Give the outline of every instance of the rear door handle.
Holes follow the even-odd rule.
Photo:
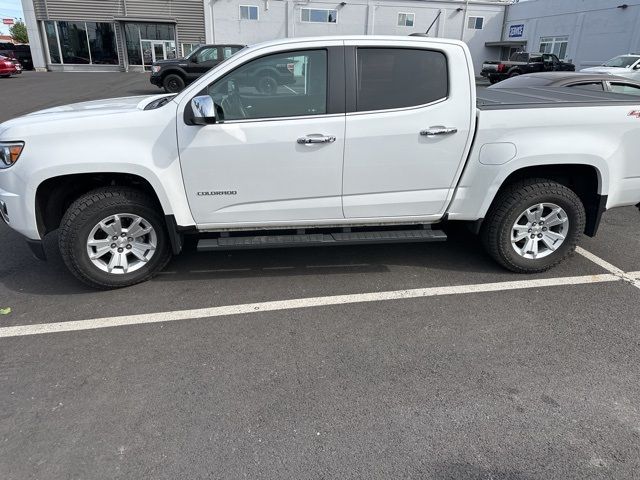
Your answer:
[[[457,133],[457,128],[453,127],[437,126],[433,126],[421,131],[420,130],[420,135],[427,136],[433,136],[453,134]]]
[[[330,135],[314,134],[310,134],[303,137],[298,138],[297,141],[298,144],[312,144],[331,143],[335,142],[336,138],[337,137]]]

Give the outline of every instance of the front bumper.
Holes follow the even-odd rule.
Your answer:
[[[24,235],[23,229],[17,228],[14,224],[20,224],[20,218],[18,217],[19,207],[19,197],[0,189],[0,218],[6,225]],[[40,260],[46,260],[46,254],[44,249],[42,240],[29,238],[25,236],[25,240],[33,255]]]
[[[161,87],[162,87],[162,79],[159,75],[155,74],[152,74],[150,77],[150,83],[151,83],[156,86]]]

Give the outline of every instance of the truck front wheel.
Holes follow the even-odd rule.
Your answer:
[[[59,232],[59,246],[64,262],[72,273],[83,282],[95,288],[119,288],[142,282],[150,278],[167,264],[171,255],[168,238],[163,220],[156,202],[143,192],[128,187],[106,187],[91,191],[74,201],[63,216]]]
[[[573,253],[585,226],[585,210],[580,198],[570,189],[565,186],[547,179],[529,179],[513,183],[502,191],[496,198],[483,224],[481,238],[485,248],[495,260],[509,270],[520,273],[533,273],[545,271],[558,264]]]
[[[165,77],[163,81],[163,85],[165,92],[170,93],[177,93],[184,89],[185,85],[185,81],[180,75],[176,74],[170,74]]]

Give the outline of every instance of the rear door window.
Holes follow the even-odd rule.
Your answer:
[[[357,71],[357,88],[356,99],[357,111],[373,111],[409,107],[427,104],[447,97],[449,86],[446,56],[442,52],[422,49],[382,48],[358,48],[356,57]]]

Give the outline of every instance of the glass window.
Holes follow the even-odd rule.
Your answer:
[[[51,21],[45,21],[44,23],[45,31],[48,47],[49,54],[51,63],[60,63],[60,55],[58,45],[55,22]]]
[[[626,68],[630,68],[640,60],[640,56],[617,56],[603,64],[603,66],[610,67]]]
[[[301,22],[324,23],[337,23],[337,10],[319,9],[301,8]]]
[[[196,54],[196,56],[198,63],[202,63],[207,62],[214,61],[218,59],[218,47],[206,47],[199,50]]]
[[[400,26],[406,26],[413,27],[414,25],[414,17],[415,17],[414,13],[398,13],[398,18],[397,25]]]
[[[367,111],[406,107],[426,104],[446,97],[448,93],[448,78],[446,56],[441,52],[417,49],[381,48],[357,48],[357,111]]]
[[[102,23],[86,22],[87,32],[89,39],[89,44],[91,56],[91,60],[93,64],[112,64],[116,65],[119,63],[115,37],[115,32],[112,24],[106,23]]]
[[[125,23],[124,25],[126,49],[127,51],[128,63],[132,65],[142,65],[142,58],[140,41],[139,30],[137,24]]]
[[[602,82],[592,82],[590,83],[581,83],[570,85],[568,85],[569,87],[577,89],[581,89],[593,91],[603,91],[604,89]]]
[[[480,30],[483,29],[484,17],[480,17],[470,16],[468,19],[468,26],[467,24],[468,29],[476,29]]]
[[[125,40],[129,65],[144,65],[150,65],[153,60],[153,54],[152,50],[156,47],[149,41],[162,40],[166,53],[166,58],[175,58],[176,54],[175,39],[175,30],[173,24],[159,23],[125,23],[124,27],[125,35]],[[163,58],[156,58],[159,60]]]
[[[240,19],[245,20],[258,20],[258,6],[250,5],[240,5]]]
[[[568,36],[564,36],[560,37],[542,37],[540,41],[540,45],[539,50],[543,53],[551,53],[556,55],[559,59],[563,60],[566,58],[566,54],[568,45]]]
[[[70,22],[60,21],[58,24],[59,38],[63,62],[70,64],[87,64],[91,63],[87,38],[86,26],[84,22]]]
[[[317,115],[326,113],[327,90],[327,54],[325,50],[313,50],[271,55],[251,61],[218,80],[207,88],[207,92],[218,106],[224,120],[232,120],[300,116]]]
[[[622,83],[611,83],[610,88],[612,92],[617,93],[633,95],[640,95],[640,87],[634,85]]]

